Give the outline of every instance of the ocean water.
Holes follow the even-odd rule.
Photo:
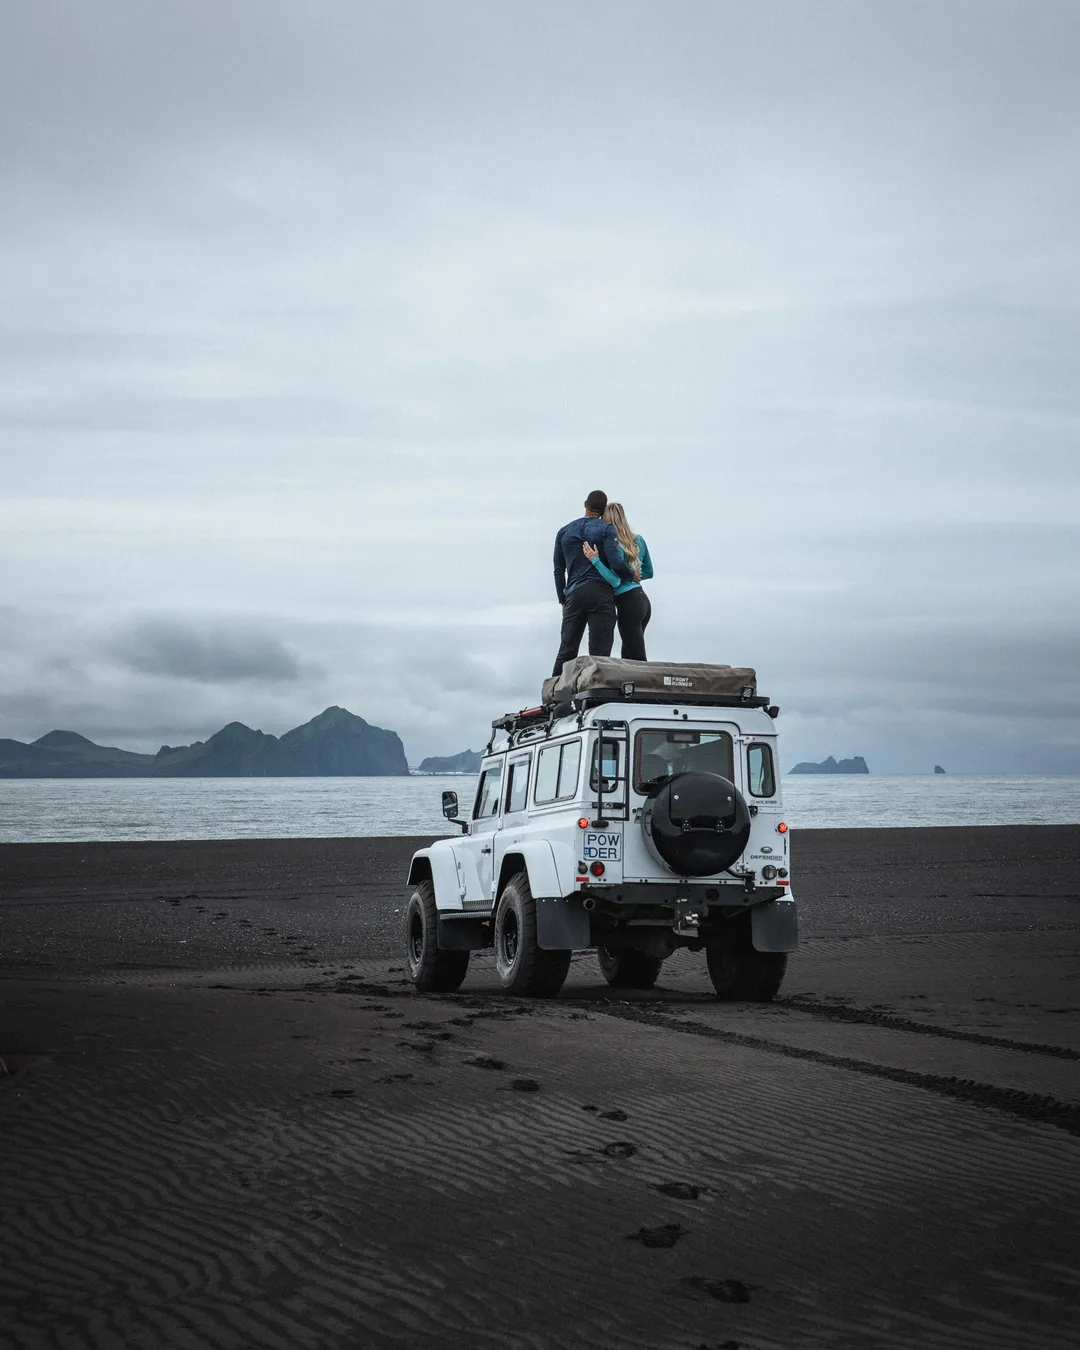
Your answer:
[[[476,782],[472,777],[429,777],[397,778],[321,778],[0,780],[0,842],[29,842],[431,835],[451,833],[441,814],[441,791],[452,787],[467,804]],[[976,775],[920,776],[874,775],[845,777],[801,776],[782,779],[785,815],[792,828],[939,826],[1080,823],[1080,776]]]

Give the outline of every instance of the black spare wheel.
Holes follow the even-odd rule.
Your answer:
[[[742,854],[749,840],[751,821],[746,802],[734,784],[717,774],[689,772],[664,780],[647,799],[642,812],[642,824],[648,845],[658,860],[678,876],[706,876],[729,869]]]

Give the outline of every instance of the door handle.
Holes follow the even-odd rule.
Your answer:
[[[480,850],[482,854],[490,854],[492,851],[492,847],[486,846]]]

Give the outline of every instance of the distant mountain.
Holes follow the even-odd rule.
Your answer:
[[[475,774],[479,773],[483,752],[466,750],[456,755],[443,757],[433,756],[425,758],[419,766],[419,772],[433,774]]]
[[[401,740],[396,733],[373,726],[341,707],[330,707],[308,722],[278,738],[233,721],[205,741],[182,747],[162,746],[156,755],[146,755],[100,746],[71,731],[52,731],[30,745],[0,738],[0,778],[102,777],[371,776],[407,776],[408,768]]]
[[[830,755],[825,761],[819,763],[809,762],[802,762],[795,765],[789,772],[793,774],[869,774],[869,769],[863,757],[859,756],[849,759],[838,761]]]
[[[933,771],[935,775],[946,775],[946,770],[940,765],[935,764]]]
[[[0,739],[0,778],[41,777],[148,777],[155,757],[97,745],[74,731],[55,730],[28,744],[9,739]]]

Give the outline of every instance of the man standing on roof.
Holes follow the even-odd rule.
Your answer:
[[[585,516],[572,521],[560,529],[555,540],[553,563],[556,592],[563,611],[559,650],[552,674],[558,677],[565,662],[576,658],[584,630],[589,627],[589,655],[609,656],[612,648],[616,621],[616,611],[612,587],[601,578],[583,552],[583,544],[587,542],[598,550],[600,558],[623,580],[632,581],[634,576],[619,546],[615,527],[601,518],[607,506],[607,495],[601,491],[592,491],[585,500]]]

